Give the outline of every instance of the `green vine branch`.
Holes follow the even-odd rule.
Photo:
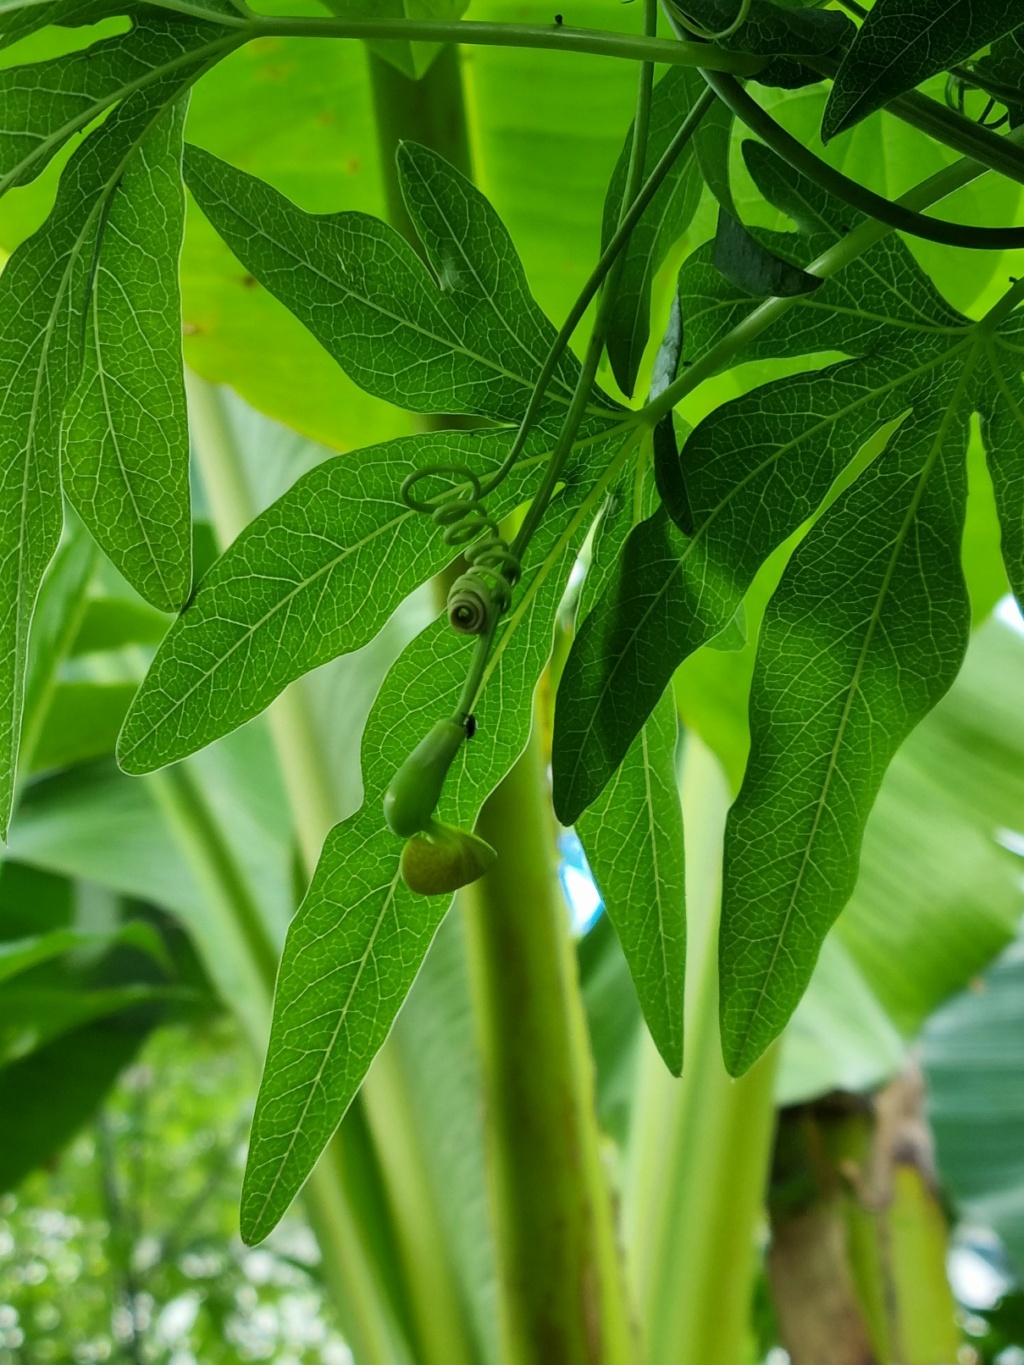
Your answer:
[[[697,387],[729,364],[740,351],[800,301],[798,297],[776,298],[765,300],[640,411],[641,419],[652,427]],[[893,230],[890,224],[868,218],[806,267],[806,272],[823,279],[830,278]],[[907,208],[922,209],[940,201],[979,178],[988,168],[966,158],[930,177],[903,195],[898,202]],[[1011,137],[1024,142],[1024,129],[1019,129]]]

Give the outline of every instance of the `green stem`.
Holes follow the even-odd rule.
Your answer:
[[[491,872],[460,894],[467,918],[467,937],[481,1048],[488,1122],[488,1152],[497,1234],[504,1365],[628,1365],[634,1350],[618,1258],[610,1198],[601,1164],[593,1094],[593,1079],[566,908],[559,890],[542,755],[536,730],[526,751],[483,808],[478,829],[500,855]]]
[[[642,409],[639,416],[652,426],[702,383],[730,363],[736,355],[800,301],[798,297],[768,299],[757,307]],[[826,279],[836,274],[893,230],[889,225],[873,220],[865,220],[807,267],[806,272]],[[932,176],[902,196],[899,202],[913,208],[924,208],[950,195],[986,173],[987,168],[972,160],[966,158]],[[1012,136],[1018,141],[1024,139],[1024,129],[1018,129]]]
[[[516,462],[532,429],[553,375],[576,329],[590,304],[623,251],[641,217],[690,140],[696,128],[713,103],[716,96],[709,90],[701,95],[629,207],[580,292],[549,349],[513,443],[501,467],[487,484],[485,492],[492,491]]]
[[[448,44],[440,51],[423,77],[414,81],[372,51],[367,54],[382,183],[388,221],[419,251],[419,240],[406,206],[397,172],[396,149],[403,140],[413,140],[439,153],[468,179],[472,176],[470,149],[458,47]]]
[[[409,1085],[400,1050],[390,1041],[379,1051],[363,1089],[366,1111],[386,1181],[398,1241],[407,1269],[408,1290],[422,1345],[418,1365],[458,1365],[477,1361],[464,1305],[451,1262],[450,1250],[444,1239],[416,1115],[409,1101]]]
[[[980,250],[1004,250],[1024,247],[1024,229],[975,227],[927,217],[906,207],[902,202],[893,202],[873,192],[829,165],[797,139],[793,137],[729,75],[708,70],[703,73],[709,85],[738,118],[789,164],[822,188],[863,213],[895,228],[921,238],[942,244]]]
[[[194,852],[192,860],[197,876],[211,900],[221,900],[229,909],[248,956],[256,968],[268,1014],[280,947],[272,938],[259,905],[252,894],[245,876],[187,760],[153,774],[146,779],[163,810],[175,829],[182,847]]]
[[[689,942],[686,990],[686,1053],[682,1081],[673,1080],[649,1044],[642,1063],[629,1158],[629,1241],[645,1333],[643,1360],[652,1365],[669,1360],[704,1365],[740,1365],[744,1358],[774,1111],[772,1093],[775,1059],[772,1051],[738,1082],[727,1076],[721,1057],[718,1022],[717,932],[721,873],[721,843],[730,794],[717,760],[691,735],[687,741],[682,788],[687,844],[687,917]]]
[[[511,549],[514,557],[521,560],[547,509],[586,412],[610,325],[626,257],[622,250],[613,260],[608,269],[598,310],[568,412],[564,420],[539,488],[532,500]],[[621,228],[642,187],[653,86],[653,63],[644,63],[639,74],[637,104],[628,169],[618,219]],[[645,0],[645,26],[650,32],[657,26],[657,0]]]
[[[451,22],[398,19],[274,18],[255,16],[249,21],[246,39],[268,36],[377,40],[390,39],[485,46],[571,51],[628,60],[694,67],[752,76],[766,64],[765,59],[708,45],[555,25],[545,26],[462,21]]]

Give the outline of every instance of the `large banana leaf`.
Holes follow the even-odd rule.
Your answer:
[[[1018,940],[994,965],[930,1019],[922,1035],[922,1059],[928,1083],[928,1110],[935,1138],[940,1174],[962,1218],[998,1232],[1018,1277],[1024,1278],[1024,942]]]

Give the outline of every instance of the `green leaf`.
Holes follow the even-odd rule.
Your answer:
[[[740,359],[794,356],[837,349],[865,358],[771,383],[716,409],[689,436],[679,457],[678,481],[685,489],[693,533],[673,525],[663,510],[633,530],[613,580],[575,638],[559,687],[553,751],[554,801],[560,820],[572,824],[607,782],[683,658],[726,630],[762,561],[815,511],[863,445],[914,407],[921,407],[921,421],[936,407],[938,389],[975,361],[989,333],[952,309],[926,280],[901,242],[888,237],[796,305],[742,353]],[[788,234],[762,234],[775,253],[790,260],[818,253],[839,239],[850,215],[768,153],[751,150],[747,160],[759,179],[815,229],[809,240]],[[699,354],[750,312],[750,300],[722,278],[703,249],[688,259],[679,278],[687,348]],[[974,390],[963,398],[969,411]]]
[[[416,470],[436,463],[466,465],[484,475],[498,467],[511,438],[506,432],[480,431],[463,433],[424,433],[328,460],[298,480],[288,492],[249,525],[203,579],[194,601],[169,631],[128,714],[118,747],[119,762],[126,772],[146,772],[193,752],[262,711],[288,682],[335,657],[362,646],[380,630],[400,601],[453,557],[433,519],[410,510],[399,496],[403,479]],[[512,510],[537,476],[539,457],[524,459],[488,505],[498,518]]]
[[[166,967],[169,961],[163,940],[152,926],[142,921],[129,921],[112,932],[92,932],[64,929],[27,939],[0,942],[0,984],[24,971],[69,952],[81,949],[107,948],[116,944],[126,944],[150,955]]]
[[[150,646],[159,644],[166,633],[169,623],[167,618],[142,603],[119,597],[92,597],[85,604],[83,616],[70,648],[71,656],[83,656],[91,653],[117,650],[133,645]]]
[[[942,383],[932,380],[918,422],[906,422],[888,449],[815,526],[795,554],[765,615],[751,695],[751,755],[743,786],[727,822],[720,945],[722,1052],[731,1075],[743,1074],[782,1029],[807,986],[824,936],[854,890],[863,828],[886,769],[902,740],[951,685],[960,667],[969,634],[970,608],[958,558],[966,494],[964,462],[967,420],[963,407],[964,376],[953,374]]]
[[[437,276],[437,284],[409,244],[387,224],[359,213],[308,215],[264,183],[193,147],[186,147],[185,180],[201,208],[246,268],[291,310],[361,387],[413,412],[475,413],[514,422],[522,415],[555,331],[528,294],[521,264],[502,224],[479,191],[436,155],[410,144],[400,150],[399,165],[410,211],[424,233],[424,245]],[[568,353],[550,386],[547,416],[566,411],[578,367]]]
[[[137,689],[135,682],[96,683],[82,680],[59,681],[54,690],[31,757],[30,771],[37,773],[70,766],[113,753],[123,720]]]
[[[95,545],[77,518],[68,518],[61,543],[45,574],[33,618],[29,644],[29,657],[25,688],[24,718],[20,761],[23,771],[31,771],[36,745],[52,701],[62,663],[68,654],[86,609],[86,598],[98,556]]]
[[[142,23],[137,21],[130,32],[54,59],[0,70],[0,195],[35,178],[69,139],[87,128],[119,101],[150,86],[159,87],[176,69],[183,78],[191,66],[224,55],[234,40],[221,26],[150,12]]]
[[[17,1186],[30,1171],[49,1162],[93,1114],[123,1068],[131,1061],[155,1020],[149,1006],[138,1013],[124,1013],[114,1019],[93,1023],[59,1038],[0,1071],[0,1105],[5,1116],[5,1140],[0,1150],[0,1189],[9,1190]]]
[[[1010,32],[1022,22],[1018,0],[974,0],[967,6],[956,0],[877,0],[844,57],[835,78],[822,122],[821,138],[826,142],[896,97]]]
[[[681,1074],[683,1059],[683,1006],[686,948],[683,829],[675,765],[677,730],[675,707],[670,689],[664,694],[630,748],[622,765],[597,801],[581,817],[576,827],[608,914],[624,950],[646,1023],[667,1067],[675,1075]]]
[[[770,251],[753,235],[747,231],[739,220],[725,209],[720,209],[712,258],[715,268],[730,282],[747,294],[761,298],[788,297],[812,292],[821,287],[822,280],[801,270]]]
[[[140,983],[89,991],[40,987],[28,988],[15,985],[0,990],[0,1069],[22,1059],[71,1031],[139,1005],[182,997],[180,989]]]
[[[383,1043],[449,903],[449,897],[418,897],[409,892],[398,876],[401,844],[384,826],[380,799],[394,772],[437,717],[449,713],[460,692],[473,645],[440,620],[418,637],[389,673],[368,721],[363,743],[364,806],[329,835],[307,896],[292,922],[279,975],[268,1058],[256,1110],[242,1200],[241,1231],[250,1244],[263,1238],[283,1215],[354,1096],[378,1047]],[[551,619],[587,522],[598,506],[611,472],[583,498],[571,473],[532,547],[512,609],[499,628],[486,683],[477,705],[478,736],[457,757],[438,810],[439,820],[470,829],[482,802],[522,750],[530,730],[532,691],[551,647]]]
[[[170,612],[182,607],[191,587],[191,520],[189,486],[189,447],[182,365],[178,261],[184,229],[184,198],[181,183],[181,159],[184,101],[166,113],[127,166],[104,218],[102,240],[90,282],[83,376],[68,405],[63,432],[64,489],[100,545],[129,582],[155,607]]]
[[[179,774],[169,774],[143,781],[122,776],[111,762],[83,766],[32,783],[25,792],[10,832],[9,855],[34,867],[50,869],[165,908],[181,921],[193,940],[219,996],[239,1018],[255,1045],[263,1047],[270,1015],[266,989],[239,924],[239,906],[224,890],[223,859],[227,856],[237,870],[246,899],[244,908],[276,943],[281,941],[294,904],[292,831],[288,809],[270,742],[262,725],[250,726],[187,764],[186,775],[204,803],[183,804]]]
[[[616,381],[623,392],[631,397],[649,336],[652,280],[672,246],[686,232],[700,201],[703,181],[694,156],[695,143],[692,139],[673,167],[630,237],[609,325],[607,349]],[[671,69],[654,87],[645,157],[645,172],[651,171],[706,86],[697,72],[678,67]],[[602,251],[618,227],[634,135],[631,124],[607,190],[602,221]]]
[[[0,642],[4,664],[0,680],[0,833],[9,821],[21,726],[28,628],[43,573],[58,543],[62,517],[58,461],[63,410],[81,374],[85,308],[92,268],[101,242],[104,222],[133,156],[161,118],[165,105],[181,92],[181,68],[128,99],[80,148],[64,170],[54,211],[42,229],[14,253],[0,278],[0,364],[11,377],[0,399],[0,461],[6,474],[0,487],[0,557],[5,565],[0,598]]]

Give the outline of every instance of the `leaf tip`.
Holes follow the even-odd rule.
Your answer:
[[[738,1080],[749,1071],[767,1050],[779,1032],[758,1025],[756,1017],[744,1018],[737,1028],[737,1020],[728,1016],[723,1007],[721,1022],[721,1046],[723,1061],[727,1072],[731,1078]]]

